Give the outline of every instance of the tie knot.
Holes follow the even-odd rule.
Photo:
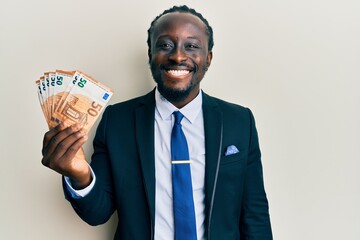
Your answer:
[[[180,123],[182,120],[184,116],[180,111],[176,111],[174,112],[173,112],[175,119],[175,124],[180,124]]]

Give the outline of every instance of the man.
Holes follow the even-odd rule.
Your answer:
[[[118,225],[114,239],[177,239],[181,240],[194,239],[239,239],[268,240],[272,238],[266,195],[264,189],[260,153],[254,119],[249,109],[211,97],[200,91],[200,83],[211,63],[213,42],[212,29],[202,15],[185,6],[171,8],[155,18],[148,31],[148,54],[152,74],[157,84],[157,88],[144,96],[111,106],[105,110],[94,140],[94,151],[90,168],[85,159],[74,156],[88,138],[79,125],[69,126],[61,124],[45,134],[43,150],[43,164],[65,176],[64,181],[64,189],[66,197],[81,218],[92,225],[105,223],[116,210],[118,214]],[[186,231],[178,225],[178,213],[175,209],[176,200],[175,189],[178,185],[187,188],[184,183],[177,183],[174,177],[177,166],[187,166],[190,173],[190,204],[192,213],[185,218]],[[186,154],[190,154],[185,161],[173,159],[173,134],[175,127],[174,119],[180,110],[182,118],[180,132],[184,133],[187,143]],[[177,234],[190,234],[185,237]]]

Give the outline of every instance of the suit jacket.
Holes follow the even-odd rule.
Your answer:
[[[155,177],[154,132],[155,104],[154,90],[146,95],[107,107],[99,124],[94,141],[94,151],[91,164],[97,179],[94,187],[88,195],[79,199],[72,199],[64,187],[66,196],[79,216],[89,224],[94,225],[105,223],[116,209],[118,216],[118,224],[114,239],[128,240],[136,240],[153,239],[155,211]],[[271,240],[272,236],[268,208],[268,204],[264,188],[261,158],[257,133],[253,116],[249,109],[214,98],[203,93],[203,112],[204,118],[206,159],[205,170],[205,183],[206,237],[210,240]],[[239,151],[236,155],[225,156],[225,150],[228,145],[235,145]]]

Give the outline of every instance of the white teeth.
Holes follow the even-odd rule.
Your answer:
[[[167,70],[168,73],[175,76],[182,76],[187,74],[191,71],[187,70]]]

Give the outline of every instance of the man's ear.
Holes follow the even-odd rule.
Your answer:
[[[209,51],[208,56],[207,54],[206,65],[206,69],[208,69],[210,67],[213,55],[212,51]]]

